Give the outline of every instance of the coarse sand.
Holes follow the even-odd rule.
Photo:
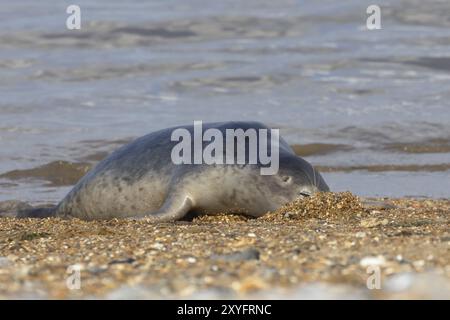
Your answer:
[[[312,197],[296,201],[256,219],[237,215],[198,216],[189,221],[156,224],[145,220],[116,219],[99,221],[63,220],[58,218],[30,219],[0,218],[0,298],[43,298],[47,299],[96,298],[297,298],[450,298],[450,200],[428,199],[360,199],[348,192],[342,193],[320,193]]]

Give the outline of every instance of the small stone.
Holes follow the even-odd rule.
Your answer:
[[[0,257],[0,268],[4,268],[10,266],[12,264],[11,260],[10,260],[6,257]]]
[[[286,212],[284,215],[284,217],[289,219],[290,218],[294,216],[294,213],[292,212]]]
[[[32,268],[32,266],[27,265],[23,265],[15,270],[17,275],[20,277],[28,276],[31,272]]]
[[[217,272],[219,269],[220,268],[216,265],[212,265],[211,267],[211,271]]]
[[[136,261],[134,258],[126,258],[124,259],[119,259],[113,260],[109,262],[109,265],[120,264],[131,264]]]
[[[9,261],[14,262],[18,260],[19,258],[18,256],[11,254],[5,257],[9,260]]]
[[[197,259],[194,257],[188,257],[187,260],[187,262],[193,264],[197,262]]]
[[[425,261],[423,260],[419,260],[415,261],[412,263],[414,267],[420,269],[418,268],[422,268],[425,264]]]
[[[362,220],[360,223],[361,226],[366,228],[370,228],[378,226],[380,223],[380,221],[376,218],[369,218]]]
[[[366,233],[364,232],[358,232],[354,235],[358,238],[362,238],[366,237]]]
[[[164,251],[165,247],[163,244],[157,242],[153,244],[150,247],[150,248],[162,251],[163,249]]]
[[[255,238],[256,236],[256,234],[252,232],[247,234],[249,237]]]
[[[349,248],[355,246],[356,242],[354,241],[345,241],[344,243],[344,247],[347,248]]]
[[[234,252],[227,254],[217,255],[213,255],[212,254],[211,259],[215,260],[232,261],[238,261],[255,260],[259,260],[260,256],[260,252],[256,249],[252,248],[248,248],[248,249],[241,251]]]
[[[137,256],[141,256],[145,254],[147,252],[143,249],[139,249],[137,250],[133,253]]]
[[[103,267],[96,266],[91,267],[87,268],[87,271],[92,274],[96,275],[104,272],[107,271],[107,267],[101,266]]]

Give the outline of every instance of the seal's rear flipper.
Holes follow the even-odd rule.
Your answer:
[[[13,200],[6,201],[0,202],[0,217],[28,218],[42,218],[54,216],[55,212],[55,206],[49,207],[51,206],[43,207],[33,207],[25,202]]]
[[[5,217],[13,218],[17,217],[17,212],[6,211],[4,212],[0,212],[0,218],[7,218]]]
[[[151,221],[160,222],[166,222],[175,221],[180,219],[184,217],[193,207],[193,203],[192,199],[188,196],[182,196],[174,194],[167,199],[166,200],[163,205],[158,211],[146,213],[142,216],[136,218],[147,218]]]
[[[0,217],[17,217],[19,212],[23,210],[28,210],[33,208],[32,206],[25,202],[14,200],[7,200],[9,201],[4,201],[0,202]]]
[[[55,216],[55,208],[57,207],[38,207],[34,208],[21,210],[17,213],[16,217],[19,218],[43,218]]]

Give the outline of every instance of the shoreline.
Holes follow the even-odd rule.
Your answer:
[[[256,219],[233,215],[201,216],[190,221],[156,224],[147,222],[115,219],[106,221],[63,220],[54,218],[30,219],[0,218],[0,298],[150,298],[269,298],[309,297],[304,293],[313,291],[316,297],[346,297],[368,299],[404,297],[411,298],[450,297],[450,200],[424,199],[374,199],[361,203],[358,198],[349,193],[325,193],[300,201],[294,202]],[[368,265],[377,265],[381,271],[381,290],[369,290],[366,286]],[[80,266],[81,290],[67,289],[67,268],[72,265]]]

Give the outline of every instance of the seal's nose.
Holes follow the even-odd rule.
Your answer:
[[[311,196],[320,191],[316,186],[309,186],[302,188],[302,190],[300,191],[300,195],[304,197],[308,197]]]

